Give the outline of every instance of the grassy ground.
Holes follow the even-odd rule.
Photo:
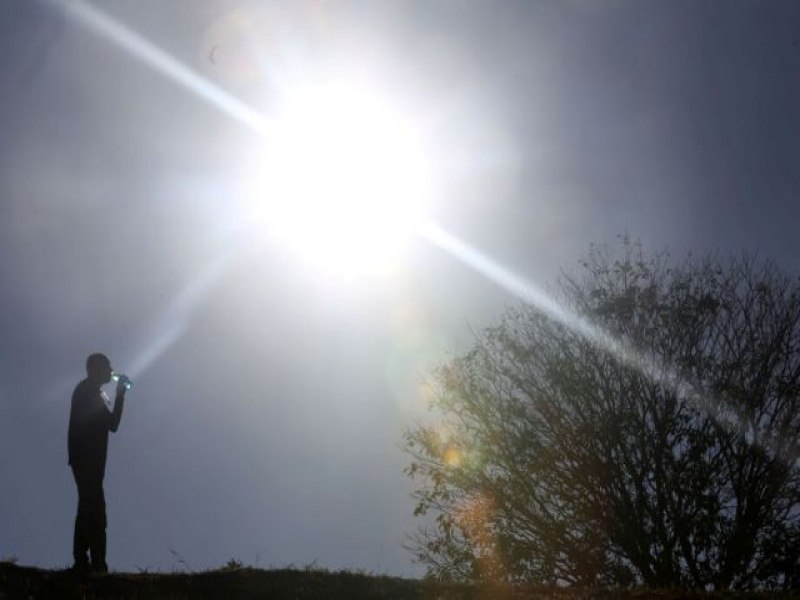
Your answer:
[[[46,570],[0,562],[0,600],[31,600],[48,599],[71,600],[230,600],[248,599],[295,600],[358,600],[362,599],[409,600],[513,600],[530,598],[560,600],[603,600],[617,598],[636,600],[669,600],[683,598],[799,598],[800,594],[707,594],[700,592],[638,590],[629,591],[609,590],[579,590],[524,588],[511,589],[443,584],[434,582],[342,572],[337,573],[317,570],[262,570],[235,567],[199,573],[139,574],[116,573],[98,576],[79,577],[68,571]]]

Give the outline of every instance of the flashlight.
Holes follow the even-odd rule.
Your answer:
[[[112,372],[112,380],[116,382],[120,382],[124,385],[126,390],[130,390],[134,383],[125,375]]]

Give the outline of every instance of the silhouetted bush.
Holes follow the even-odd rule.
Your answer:
[[[432,576],[443,580],[665,588],[724,589],[793,588],[800,580],[800,285],[768,261],[746,256],[725,261],[713,256],[686,259],[676,266],[665,252],[647,257],[641,246],[624,237],[618,254],[593,246],[578,276],[563,276],[555,301],[525,304],[508,310],[498,325],[479,333],[472,349],[439,368],[433,376],[432,407],[441,422],[414,427],[404,435],[411,460],[406,472],[417,482],[416,514],[426,518],[409,545]]]

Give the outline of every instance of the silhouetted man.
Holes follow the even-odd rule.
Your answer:
[[[101,387],[112,379],[112,370],[109,358],[99,352],[88,356],[86,363],[87,377],[77,385],[72,395],[68,437],[69,462],[77,485],[78,503],[73,542],[74,569],[82,572],[93,571],[103,573],[109,570],[105,561],[106,549],[106,515],[103,483],[107,454],[108,434],[117,430],[122,414],[126,389],[123,381],[118,382],[113,409],[111,411],[109,399]],[[91,565],[89,559],[87,553],[91,553]]]

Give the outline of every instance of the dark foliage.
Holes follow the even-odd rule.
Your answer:
[[[433,407],[438,422],[409,429],[404,437],[411,460],[406,472],[417,482],[416,511],[424,523],[409,545],[432,576],[445,580],[521,582],[590,586],[715,589],[797,588],[800,584],[800,286],[770,263],[747,256],[725,261],[715,257],[691,258],[674,267],[665,253],[646,258],[640,246],[623,237],[618,260],[603,248],[592,247],[580,277],[563,276],[557,308],[525,305],[507,311],[500,324],[479,334],[472,350],[442,366],[433,376]]]

